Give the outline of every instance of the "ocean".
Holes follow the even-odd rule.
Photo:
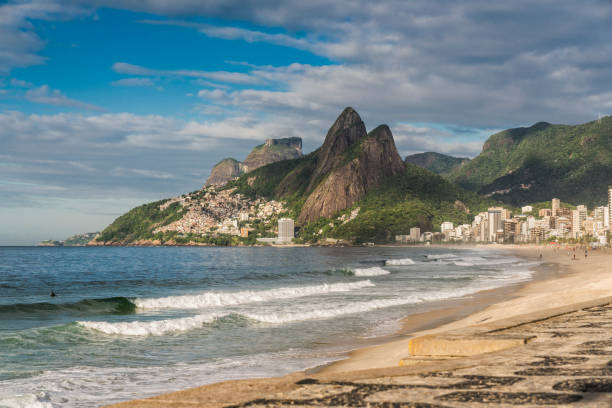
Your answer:
[[[533,263],[495,250],[414,247],[278,248],[141,247],[0,247],[0,407],[93,407],[231,379],[276,376],[340,359],[348,349],[399,330],[402,317],[440,307],[440,303],[480,291],[529,280]]]

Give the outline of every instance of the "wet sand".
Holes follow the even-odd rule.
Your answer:
[[[452,406],[470,406],[467,394],[453,398],[415,390],[447,389],[437,378],[452,376],[469,366],[476,372],[489,372],[490,377],[513,375],[517,356],[529,356],[533,359],[538,354],[555,355],[557,348],[566,343],[549,334],[547,322],[573,313],[578,315],[559,327],[567,327],[581,318],[591,324],[573,327],[571,335],[574,340],[569,354],[581,351],[580,341],[591,338],[599,339],[605,347],[598,352],[612,354],[612,350],[605,349],[609,328],[598,321],[612,318],[612,307],[600,306],[612,302],[612,250],[590,251],[585,260],[584,249],[575,251],[577,260],[573,259],[574,251],[562,248],[529,245],[521,246],[503,245],[486,248],[506,250],[516,255],[537,260],[541,259],[548,267],[540,268],[535,280],[527,284],[482,292],[470,299],[463,299],[445,308],[406,317],[403,328],[391,341],[353,351],[347,359],[316,369],[276,378],[234,381],[213,384],[151,398],[117,404],[113,407],[211,407],[237,405],[250,406],[285,406],[294,405],[323,406],[361,406],[327,398],[333,394],[351,396],[362,402],[365,394],[355,396],[354,390],[364,388],[355,384],[343,386],[341,382],[366,378],[371,382],[388,385],[368,389],[368,398],[385,388],[379,403],[425,401],[434,398],[451,398]],[[499,388],[495,397],[472,396],[494,405],[518,404],[525,406],[546,404],[557,405],[556,398],[565,403],[577,403],[583,406],[609,406],[610,398],[591,398],[593,404],[584,405],[583,395],[545,397],[538,389],[537,382],[528,390],[535,392],[534,396],[526,392],[512,396],[513,387]],[[390,392],[392,383],[401,376],[410,376],[412,393]],[[597,375],[604,389],[612,388],[610,368],[587,368]],[[567,361],[590,364],[592,360],[567,357]],[[597,310],[605,311],[583,315],[585,310]],[[475,374],[466,373],[463,378],[473,378]],[[426,372],[433,373],[431,378],[421,376]],[[553,385],[542,385],[548,392]],[[490,359],[495,362],[493,366],[487,365]],[[306,376],[311,378],[307,381],[300,381]]]

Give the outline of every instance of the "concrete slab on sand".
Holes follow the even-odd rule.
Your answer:
[[[138,400],[112,405],[117,408],[154,407],[360,407],[472,407],[485,406],[508,407],[576,406],[585,407],[612,407],[612,298],[605,298],[506,319],[422,338],[416,341],[413,352],[421,355],[407,355],[405,366],[348,372],[321,374],[306,377],[303,372],[284,377],[269,379],[234,381],[200,387],[143,400]]]

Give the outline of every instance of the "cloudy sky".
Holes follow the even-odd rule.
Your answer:
[[[102,229],[116,217],[135,205],[199,189],[215,163],[228,155],[242,160],[253,146],[270,137],[302,136],[306,152],[317,148],[329,126],[346,105],[358,109],[369,130],[382,123],[390,125],[401,155],[432,150],[460,156],[475,156],[488,136],[501,129],[539,122],[582,123],[612,112],[612,1],[447,1],[427,0],[353,1],[115,0],[34,0],[0,2],[0,245],[33,244],[44,238],[62,239],[71,234]]]

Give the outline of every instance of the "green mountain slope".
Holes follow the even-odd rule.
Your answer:
[[[405,162],[413,164],[443,176],[448,176],[457,171],[462,166],[468,163],[471,159],[455,157],[435,152],[425,152],[406,156]]]
[[[547,201],[554,197],[573,204],[602,205],[605,201],[607,186],[612,183],[612,117],[608,116],[600,120],[574,126],[566,125],[557,125],[541,122],[527,128],[510,129],[493,135],[486,142],[480,155],[459,168],[456,172],[449,175],[450,180],[465,188],[483,194],[492,195],[497,199],[510,204],[517,205],[540,201]]]

